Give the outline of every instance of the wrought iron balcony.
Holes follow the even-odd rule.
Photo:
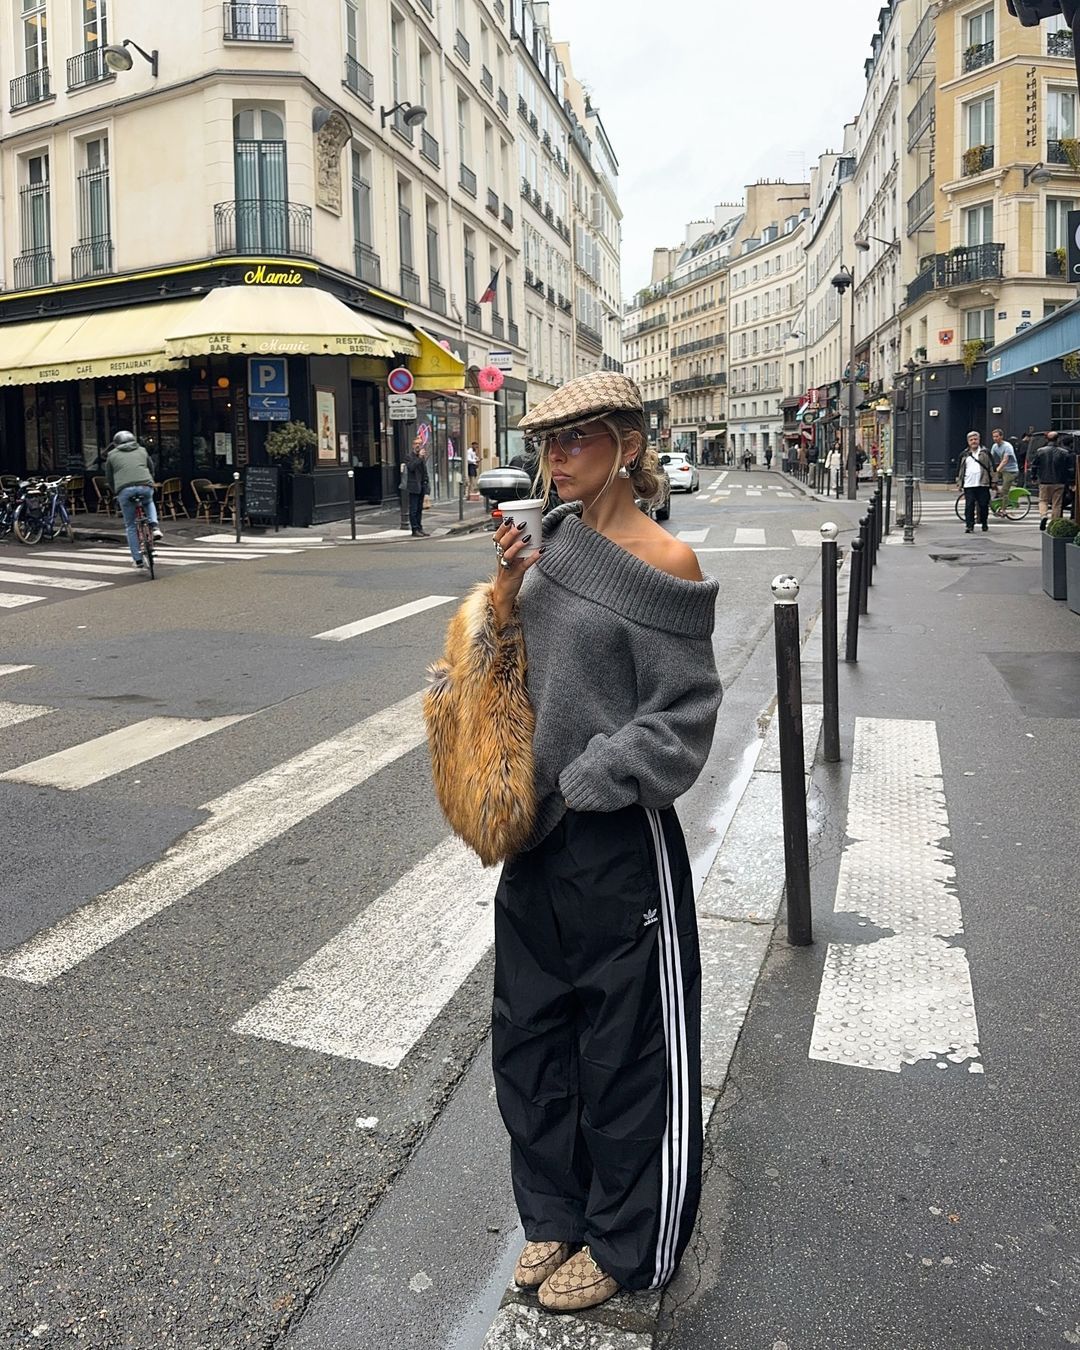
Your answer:
[[[493,312],[491,317],[492,333],[492,337],[502,340],[504,337],[504,323],[501,316]]]
[[[490,96],[494,94],[494,79],[492,73],[486,66],[482,66],[480,81],[482,86]]]
[[[466,165],[462,162],[459,166],[459,185],[474,198],[477,196],[477,181],[475,173]]]
[[[68,90],[71,91],[114,78],[114,73],[106,66],[102,48],[94,48],[69,58],[66,65]]]
[[[970,45],[964,50],[962,63],[964,72],[969,72],[993,63],[995,46],[994,41],[990,41]]]
[[[517,324],[511,320],[507,320],[507,340],[514,345],[519,345],[519,330]]]
[[[414,144],[414,127],[405,121],[404,112],[400,107],[393,112],[391,124],[394,132],[410,145]]]
[[[602,369],[619,373],[623,373],[624,369],[623,363],[605,353],[602,360]]]
[[[310,256],[312,249],[312,209],[308,206],[282,201],[269,201],[258,199],[241,199],[215,204],[215,246],[217,254],[244,253],[266,254],[273,256]]]
[[[720,334],[710,336],[679,345],[671,349],[670,356],[675,358],[720,345],[724,345],[727,335]]]
[[[508,116],[509,106],[508,96],[505,90],[500,87],[497,92],[497,102],[499,109],[503,114]]]
[[[350,54],[345,55],[345,75],[344,82],[347,88],[368,105],[374,107],[374,76],[354,58]]]
[[[421,143],[420,152],[422,157],[437,168],[440,164],[440,152],[438,140],[426,130],[421,127]]]
[[[486,210],[497,218],[499,211],[499,200],[497,195],[493,190],[489,188],[486,195]]]
[[[907,288],[907,304],[911,304],[922,295],[932,290],[957,288],[1003,277],[1004,243],[986,243],[986,244],[958,247],[949,252],[935,255],[931,261]]]
[[[113,272],[113,243],[107,236],[84,241],[72,249],[71,258],[72,276],[73,280],[81,280],[93,277],[108,275]]]
[[[420,303],[421,287],[420,275],[410,267],[403,265],[400,269],[400,294],[406,299],[414,303]]]
[[[26,251],[14,259],[13,272],[15,289],[21,289],[45,286],[53,284],[53,270],[54,258],[50,248]]]
[[[504,203],[502,209],[502,222],[505,227],[512,230],[514,225],[514,214],[512,208],[508,205]]]
[[[671,393],[676,393],[690,390],[723,386],[727,384],[727,372],[718,373],[701,373],[673,382],[670,386]]]
[[[445,316],[447,312],[447,296],[445,288],[439,283],[433,281],[429,283],[429,308]]]
[[[1062,249],[1048,250],[1045,255],[1045,272],[1047,277],[1064,278],[1066,270],[1066,251]]]
[[[354,269],[358,277],[368,285],[381,285],[381,263],[380,256],[368,245],[360,241],[354,241]]]
[[[935,11],[928,9],[919,23],[907,47],[906,81],[910,82],[929,53],[933,50],[935,43]]]
[[[10,80],[10,109],[14,111],[49,99],[51,95],[49,68],[45,67]]]
[[[581,344],[590,349],[597,355],[602,354],[603,342],[601,333],[590,325],[579,319],[576,323],[577,338]]]
[[[932,173],[923,182],[907,202],[907,234],[910,235],[920,228],[930,217],[933,213],[934,203],[934,178]]]
[[[460,30],[456,30],[455,34],[454,49],[460,58],[468,65],[471,59],[471,47],[469,41]]]
[[[1070,158],[1066,145],[1071,145],[1074,152],[1074,157],[1077,157],[1078,143],[1074,141],[1069,142],[1066,138],[1048,139],[1046,147],[1046,161],[1051,164],[1068,165],[1072,167],[1077,167]]]
[[[912,150],[927,129],[933,126],[935,120],[936,100],[936,81],[932,80],[920,96],[908,118],[908,151]]]
[[[251,3],[246,0],[226,0],[223,6],[224,16],[224,36],[227,41],[265,42],[289,42],[288,8],[285,4]]]
[[[963,152],[962,159],[962,169],[964,176],[970,176],[994,167],[994,144],[985,144],[971,147]]]
[[[505,9],[503,0],[493,0],[493,8],[495,12],[500,19],[505,19]]]
[[[1068,27],[1047,34],[1047,55],[1052,56],[1060,56],[1072,59],[1074,55],[1074,44],[1072,31]]]
[[[466,301],[466,325],[478,331],[482,331],[482,314],[481,307],[476,301]]]

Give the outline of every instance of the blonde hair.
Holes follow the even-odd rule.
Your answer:
[[[636,455],[627,465],[630,481],[636,497],[649,501],[659,496],[661,491],[661,473],[658,454],[648,443],[644,414],[625,411],[614,411],[597,418],[613,436],[616,446],[610,473],[601,491],[605,491],[616,479],[623,463],[629,437],[637,437]],[[547,437],[541,441],[537,478],[533,490],[547,500],[552,488],[552,476],[547,449]]]

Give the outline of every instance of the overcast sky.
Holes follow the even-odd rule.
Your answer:
[[[679,0],[551,0],[553,38],[571,41],[574,72],[590,89],[619,160],[623,232],[622,277],[625,298],[648,283],[653,246],[681,243],[687,220],[712,216],[715,204],[742,199],[744,185],[761,177],[800,180],[823,150],[841,148],[843,123],[856,115],[865,89],[864,67],[882,0]]]

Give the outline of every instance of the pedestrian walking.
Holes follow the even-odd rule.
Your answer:
[[[752,456],[749,449],[744,449],[742,456],[742,466],[744,472],[750,472],[752,461]]]
[[[1070,480],[1071,454],[1059,444],[1058,432],[1052,431],[1047,433],[1047,440],[1035,453],[1028,473],[1033,473],[1039,489],[1040,530],[1045,530],[1049,520],[1062,518],[1066,486]]]
[[[767,446],[764,451],[765,465],[767,470],[770,470],[773,457],[773,451],[771,446]]]
[[[992,452],[1004,502],[1007,506],[1009,499],[1009,492],[1017,480],[1019,469],[1016,453],[1013,446],[1005,437],[1003,429],[995,428],[992,432]]]
[[[988,531],[990,488],[994,470],[993,461],[989,452],[981,443],[979,432],[968,432],[966,446],[960,457],[957,478],[958,486],[962,487],[965,495],[965,533],[973,533],[977,513],[981,531]]]
[[[637,386],[624,375],[598,371],[573,380],[531,410],[519,426],[540,439],[544,496],[553,484],[561,502],[544,517],[542,551],[531,527],[505,519],[494,537],[499,560],[485,620],[461,627],[477,645],[475,662],[498,648],[504,686],[515,636],[522,638],[535,731],[530,734],[531,781],[515,780],[515,795],[532,794],[531,831],[504,866],[496,897],[493,1064],[499,1108],[510,1137],[512,1180],[526,1240],[514,1276],[547,1310],[566,1312],[597,1306],[619,1291],[662,1287],[672,1278],[693,1228],[700,1188],[700,971],[692,876],[673,802],[690,788],[706,762],[722,692],[711,647],[718,582],[703,579],[694,551],[659,528],[634,502],[657,494],[660,471]],[[471,791],[473,763],[447,773],[454,793]],[[433,750],[446,739],[428,718]]]
[[[417,438],[406,461],[409,504],[409,515],[412,537],[428,537],[428,533],[422,529],[422,515],[425,498],[430,490],[430,481],[426,462],[427,456],[427,447]]]
[[[467,469],[470,497],[475,494],[480,459],[478,445],[474,440],[467,449]]]
[[[829,491],[834,492],[838,490],[839,478],[842,466],[842,453],[840,447],[834,445],[826,460],[826,466],[829,477]]]

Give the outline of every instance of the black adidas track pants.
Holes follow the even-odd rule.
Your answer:
[[[508,862],[496,896],[493,1064],[499,1107],[512,1141],[511,1160],[516,1200],[527,1239],[588,1243],[598,1263],[626,1289],[661,1287],[671,1279],[692,1231],[699,1199],[702,1143],[700,1072],[700,966],[692,880],[683,836],[674,810],[656,811],[635,807],[612,813],[569,813],[540,845]]]

